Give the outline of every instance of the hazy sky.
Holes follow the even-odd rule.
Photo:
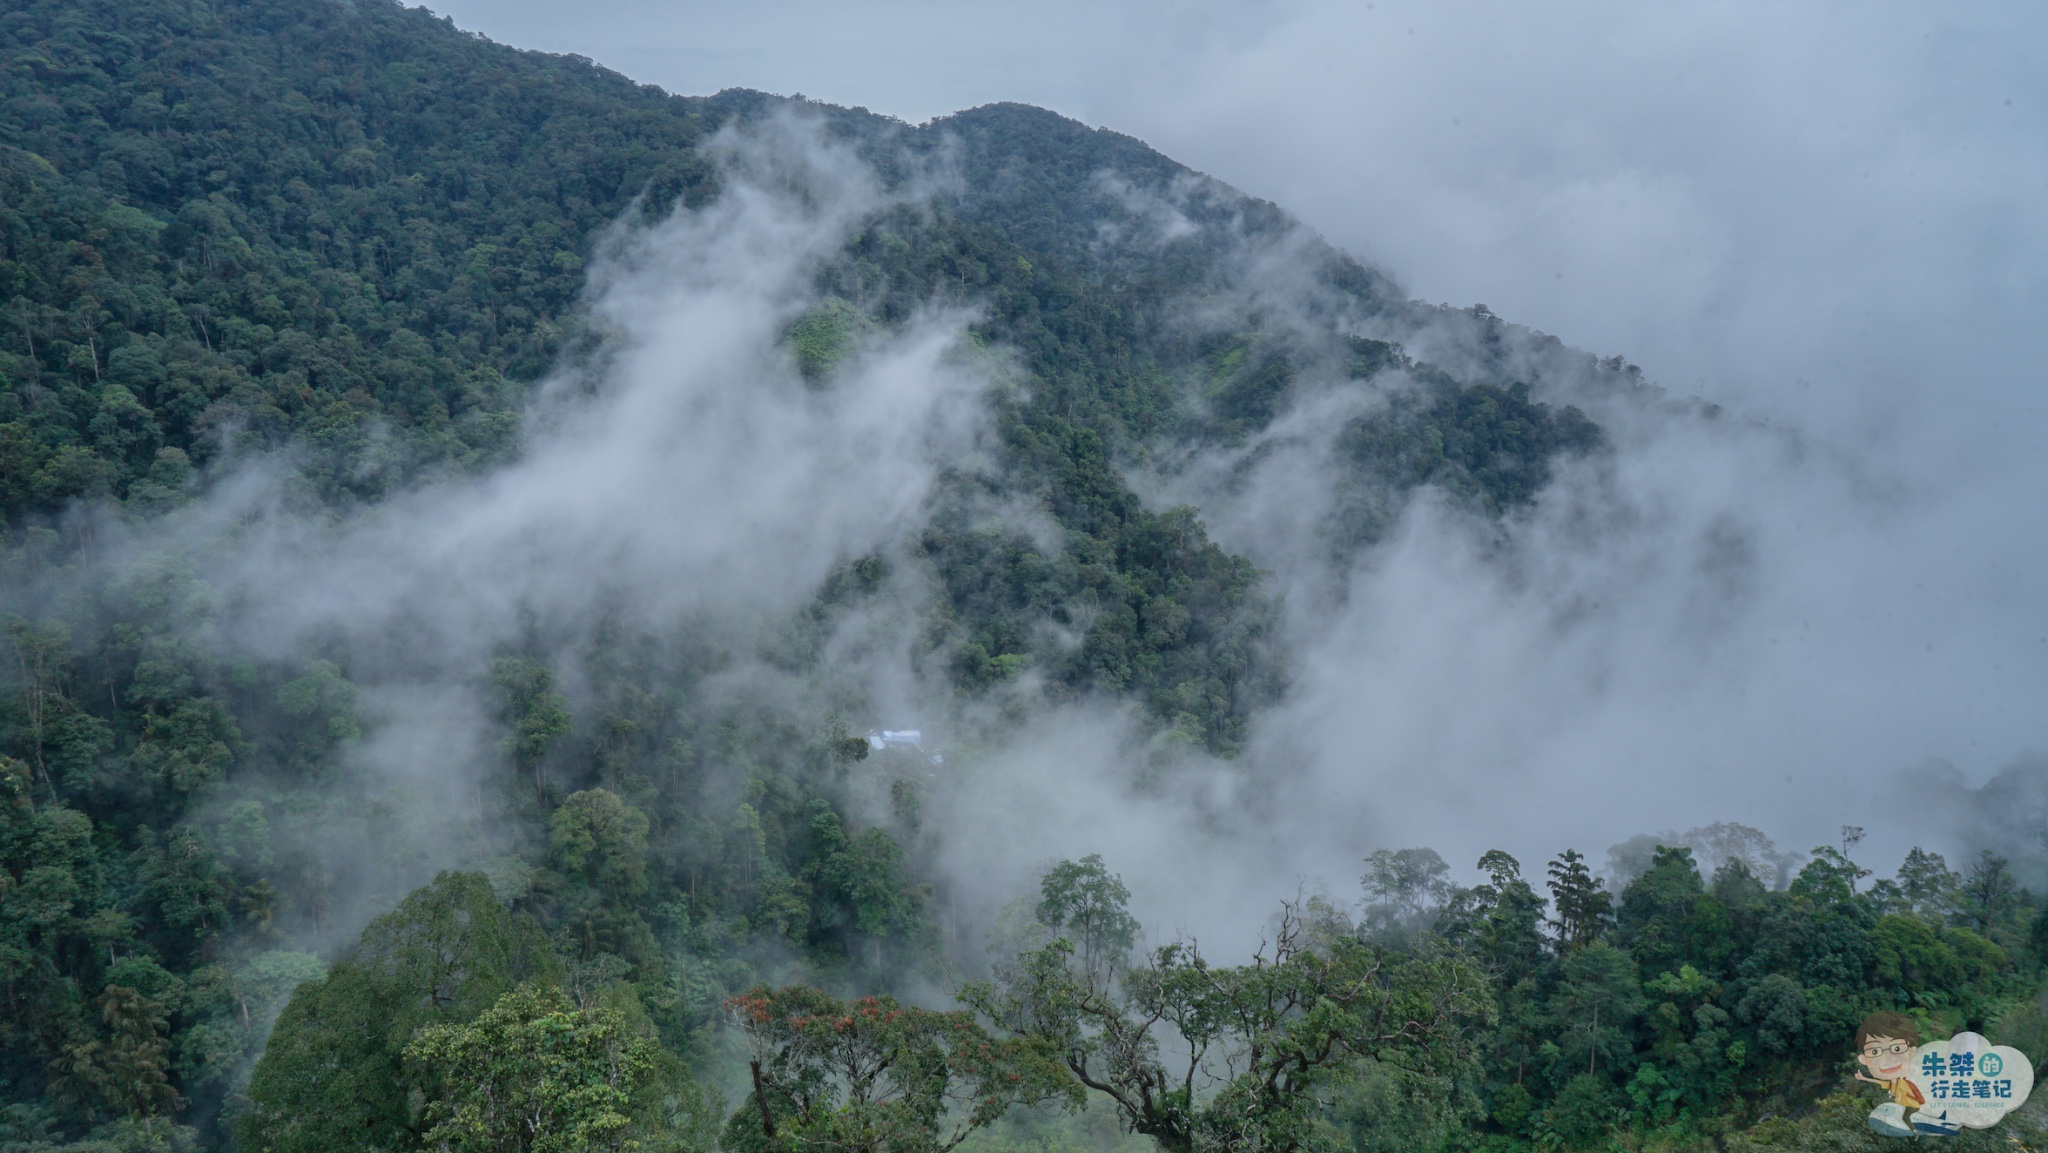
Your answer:
[[[1445,703],[1582,670],[1629,686],[1582,697],[1605,707],[1545,744],[1550,764],[1606,762],[1588,781],[1652,764],[1672,731],[1750,780],[1783,781],[1784,793],[1731,797],[1721,811],[1628,814],[1675,828],[1733,816],[1796,838],[1831,826],[1810,801],[1931,756],[1947,756],[1978,778],[2023,750],[2048,748],[2048,425],[2039,342],[2048,296],[2048,7],[1746,4],[1533,6],[1523,3],[655,3],[650,0],[441,0],[457,24],[519,47],[581,53],[637,79],[689,94],[740,85],[869,108],[914,122],[989,101],[1028,101],[1141,138],[1176,159],[1289,209],[1341,247],[1380,264],[1419,298],[1490,308],[1600,354],[1622,353],[1662,384],[1801,431],[1831,464],[1821,471],[1673,441],[1666,475],[1654,455],[1633,458],[1639,488],[1710,527],[1725,506],[1754,512],[1771,589],[1712,667],[1675,661],[1654,630],[1684,580],[1629,590],[1627,573],[1592,554],[1556,595],[1612,582],[1621,610],[1582,663],[1519,633],[1519,601],[1468,583],[1462,603],[1441,591],[1458,558],[1418,552],[1412,593],[1398,555],[1359,604],[1397,621],[1434,661],[1361,664],[1339,648],[1342,692],[1441,676]],[[1495,764],[1534,730],[1509,717],[1461,755]],[[1653,575],[1668,559],[1646,535],[1622,559]],[[1571,716],[1570,695],[1528,707]],[[1396,752],[1458,760],[1432,743]]]

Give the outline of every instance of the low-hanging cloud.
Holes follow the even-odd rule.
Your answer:
[[[982,430],[987,372],[958,356],[966,316],[936,312],[859,351],[828,387],[814,387],[798,374],[779,337],[813,300],[810,275],[884,199],[870,171],[854,157],[784,122],[767,130],[779,139],[727,143],[727,188],[710,206],[612,237],[592,274],[588,314],[606,344],[591,364],[567,369],[544,385],[521,459],[488,475],[422,488],[334,528],[264,512],[215,576],[235,611],[222,625],[234,645],[293,652],[338,629],[353,637],[400,634],[407,653],[436,652],[458,668],[503,643],[521,614],[571,623],[620,605],[651,626],[687,615],[757,619],[788,611],[810,597],[834,565],[876,550],[913,525],[938,470],[971,465]]]
[[[1793,849],[1834,842],[1843,824],[1870,829],[1860,853],[1881,867],[1916,842],[1954,852],[1990,843],[1987,830],[1926,818],[1931,806],[1899,772],[1937,749],[1976,749],[1995,731],[2012,743],[1979,753],[1998,764],[2043,739],[2036,710],[2040,638],[1999,619],[2011,597],[1956,596],[1956,557],[1982,556],[1997,512],[1974,505],[1974,493],[1925,486],[1798,431],[1669,405],[1648,394],[1555,386],[1549,398],[1587,403],[1609,433],[1606,450],[1560,463],[1537,502],[1498,521],[1429,490],[1399,513],[1392,533],[1360,554],[1332,549],[1341,429],[1410,385],[1399,371],[1369,382],[1326,380],[1302,386],[1292,408],[1244,444],[1184,458],[1152,482],[1155,500],[1195,503],[1220,542],[1257,560],[1283,594],[1294,666],[1291,695],[1260,719],[1248,758],[1283,799],[1273,804],[1302,847],[1296,869],[1328,876],[1368,848],[1428,843],[1465,862],[1496,846],[1537,861],[1570,844],[1592,855],[1634,833],[1735,821],[1764,828]],[[1423,334],[1416,347],[1466,339],[1456,331]]]
[[[1489,3],[1343,5],[1310,1],[1265,9],[1257,29],[1156,55],[1136,48],[1125,81],[1085,94],[1086,113],[1285,206],[1429,299],[1484,300],[1502,315],[1639,363],[1674,396],[1696,395],[1734,414],[1702,423],[1560,387],[1538,397],[1587,405],[1613,436],[1611,457],[1564,471],[1536,507],[1498,529],[1437,501],[1418,503],[1380,549],[1318,583],[1330,432],[1372,400],[1370,390],[1313,392],[1236,460],[1171,478],[1161,497],[1198,502],[1218,537],[1284,576],[1302,665],[1295,696],[1262,723],[1260,754],[1302,769],[1302,814],[1378,844],[1435,843],[1456,859],[1492,844],[1545,856],[1568,842],[1592,854],[1630,833],[1745,819],[1798,849],[1836,841],[1842,823],[1870,827],[1858,855],[1882,870],[1918,840],[1956,852],[1986,834],[1931,813],[1929,789],[1961,790],[2048,742],[2038,698],[2048,679],[2048,604],[2028,578],[2046,559],[2034,316],[2043,304],[2039,129],[2038,16],[2009,8],[1956,14],[1873,7],[1723,5],[1682,13],[1597,5],[1560,12]],[[1469,324],[1418,332],[1376,331],[1453,368]],[[1941,786],[1900,772],[1930,756],[1954,762]]]
[[[999,357],[964,340],[971,313],[936,306],[895,327],[851,333],[829,377],[807,380],[786,343],[791,324],[820,304],[814,279],[859,224],[888,207],[917,203],[922,185],[887,192],[869,167],[809,122],[791,116],[718,137],[721,187],[712,202],[651,224],[622,221],[594,258],[584,311],[593,349],[540,384],[517,459],[483,473],[433,480],[371,508],[342,513],[304,508],[286,461],[257,460],[222,478],[206,497],[158,521],[127,528],[105,517],[96,546],[52,588],[9,590],[9,608],[41,616],[74,611],[98,589],[156,581],[187,590],[179,627],[217,658],[266,663],[294,677],[314,660],[336,661],[356,687],[365,727],[342,751],[354,794],[383,800],[306,832],[302,849],[341,879],[340,907],[313,932],[346,934],[439,868],[485,864],[520,848],[495,827],[487,782],[503,768],[502,731],[489,685],[491,661],[512,654],[540,657],[575,696],[581,660],[603,627],[664,646],[679,639],[721,652],[718,692],[815,726],[833,702],[799,676],[766,667],[761,655],[837,568],[861,557],[895,554],[923,523],[937,478],[986,466],[989,392],[1008,371]],[[921,693],[904,660],[916,575],[904,575],[897,594],[851,616],[832,640],[827,662],[842,674],[861,668],[860,699],[905,702]],[[315,793],[336,781],[294,785]],[[370,840],[351,821],[376,824]]]
[[[1130,880],[1150,927],[1240,938],[1303,883],[1346,894],[1370,849],[1428,843],[1462,866],[1496,846],[1532,865],[1570,844],[1592,855],[1636,832],[1743,821],[1798,849],[1833,839],[1840,824],[1866,825],[1873,864],[1917,841],[1963,849],[1968,827],[1923,828],[1895,770],[1937,754],[1997,761],[2048,740],[2038,708],[2041,637],[2012,625],[2034,547],[1976,485],[1942,485],[1815,431],[1696,412],[1639,394],[1551,380],[1545,397],[1586,404],[1609,433],[1606,451],[1564,462],[1535,504],[1497,523],[1430,491],[1394,511],[1392,533],[1361,553],[1334,552],[1326,534],[1339,487],[1332,436],[1385,401],[1401,374],[1360,382],[1312,365],[1285,411],[1243,445],[1171,454],[1141,483],[1156,501],[1193,503],[1218,541],[1258,562],[1282,605],[1292,684],[1234,763],[1165,745],[1128,711],[1100,701],[1031,709],[978,732],[988,742],[930,781],[943,841],[931,856],[972,921],[986,917],[1049,860],[1099,851]],[[659,636],[682,621],[742,650],[811,598],[834,568],[861,555],[903,553],[945,472],[989,467],[987,400],[1004,362],[962,340],[970,315],[936,308],[896,330],[875,330],[823,385],[804,379],[782,339],[817,302],[813,275],[874,212],[915,198],[884,190],[860,160],[794,121],[722,139],[722,194],[653,226],[621,225],[594,265],[586,304],[599,350],[544,382],[519,459],[487,474],[433,483],[336,522],[294,511],[273,473],[258,465],[133,545],[184,550],[222,598],[206,631],[225,651],[286,663],[342,655],[374,722],[351,761],[369,779],[428,795],[445,815],[408,834],[424,849],[379,886],[503,852],[476,823],[475,784],[499,764],[481,672],[492,657],[526,644],[567,653],[604,618]],[[969,729],[989,712],[912,673],[906,655],[926,593],[909,562],[897,566],[892,600],[848,618],[824,644],[825,678],[854,681],[877,717],[951,717]],[[1196,329],[1257,311],[1276,324],[1353,323],[1325,287],[1298,275],[1322,244],[1304,229],[1244,249],[1228,298],[1192,302],[1179,322]],[[1463,369],[1477,321],[1408,312],[1372,331]],[[1146,193],[1103,178],[1167,244],[1194,227],[1170,198],[1222,195],[1206,181]],[[744,667],[727,675],[730,691],[785,705],[808,689]]]
[[[2048,520],[2034,331],[2048,293],[2048,220],[2042,210],[2040,15],[2032,10],[1735,3],[1688,9],[1302,1],[1262,6],[1135,4],[1111,14],[1031,7],[1028,35],[987,35],[1022,19],[1022,5],[969,17],[919,4],[797,21],[774,54],[728,57],[769,15],[690,16],[686,33],[630,2],[561,24],[527,5],[451,9],[487,32],[533,47],[575,48],[683,92],[743,84],[805,91],[918,119],[984,100],[1025,99],[1116,128],[1286,208],[1429,299],[1484,300],[1502,315],[1642,364],[1652,380],[1753,418],[1677,422],[1621,404],[1594,413],[1615,439],[1612,457],[1562,471],[1555,488],[1501,531],[1426,499],[1358,566],[1331,566],[1309,535],[1329,502],[1326,430],[1375,401],[1366,392],[1312,391],[1263,438],[1256,469],[1232,487],[1197,469],[1151,486],[1159,500],[1194,500],[1219,538],[1261,561],[1285,595],[1299,655],[1293,696],[1262,722],[1249,776],[1295,781],[1291,812],[1325,831],[1300,839],[1291,869],[1349,874],[1359,845],[1435,842],[1456,857],[1485,842],[1543,855],[1571,842],[1592,854],[1634,832],[1746,818],[1802,849],[1855,822],[1872,828],[1860,853],[1882,868],[1916,839],[1969,841],[1952,821],[1929,826],[1898,770],[1936,756],[1957,766],[1950,793],[2047,743],[2048,609],[2038,580]],[[1406,334],[1414,355],[1455,361],[1461,332]],[[677,51],[630,53],[671,34]]]

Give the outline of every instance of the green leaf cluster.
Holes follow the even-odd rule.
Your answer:
[[[891,997],[868,997],[846,1002],[804,985],[777,989],[762,986],[732,999],[729,1010],[748,1047],[752,1092],[727,1123],[723,1148],[760,1153],[823,1149],[853,1153],[945,1153],[1016,1105],[1058,1100],[1078,1106],[1082,1091],[1043,1045],[1032,1039],[994,1038],[965,1011],[943,1012],[902,1005]]]

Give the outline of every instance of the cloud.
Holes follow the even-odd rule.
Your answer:
[[[875,212],[914,203],[918,188],[885,193],[867,166],[805,119],[790,116],[717,139],[722,191],[712,203],[653,224],[621,223],[593,261],[585,305],[598,350],[543,381],[516,460],[479,475],[441,479],[348,514],[302,507],[280,462],[251,461],[199,502],[153,523],[126,527],[108,517],[96,548],[41,605],[29,588],[9,589],[10,606],[36,615],[108,587],[172,587],[189,574],[179,626],[222,662],[264,662],[292,676],[314,658],[336,661],[360,690],[364,736],[344,749],[345,773],[309,780],[256,763],[238,767],[261,797],[274,787],[301,793],[272,819],[297,822],[308,806],[323,816],[296,847],[314,856],[339,892],[316,934],[348,934],[441,868],[481,865],[516,848],[493,822],[504,761],[488,670],[494,657],[539,656],[577,699],[583,665],[604,630],[655,649],[671,673],[695,660],[686,708],[741,703],[763,722],[815,726],[844,699],[905,707],[922,696],[905,658],[923,591],[911,570],[822,640],[826,674],[814,680],[771,657],[831,573],[859,557],[897,555],[923,524],[940,475],[981,470],[992,433],[985,398],[1006,370],[1000,358],[965,339],[970,312],[933,308],[894,328],[865,330],[824,380],[805,379],[784,339],[794,321],[818,305],[816,273]],[[329,789],[348,799],[317,807]]]
[[[1745,819],[1798,848],[1832,841],[1841,822],[1872,827],[1861,853],[1882,868],[1916,840],[1958,846],[1976,833],[1924,825],[1892,774],[1931,755],[1951,758],[1974,781],[2048,740],[2035,701],[2048,677],[2048,600],[2021,576],[2047,563],[2048,485],[2033,328],[2048,302],[2048,210],[2037,194],[2044,172],[2039,13],[1731,4],[1689,9],[1306,3],[1268,5],[1252,34],[1210,38],[1199,51],[1133,55],[1121,89],[1091,93],[1088,115],[1296,213],[1338,245],[1380,263],[1423,299],[1474,302],[1603,354],[1623,353],[1662,385],[1755,417],[1702,425],[1602,410],[1618,444],[1606,468],[1574,470],[1502,539],[1438,503],[1417,504],[1389,543],[1338,580],[1336,600],[1295,596],[1296,694],[1262,723],[1260,755],[1298,768],[1298,812],[1333,840],[1435,844],[1459,863],[1491,844],[1546,855],[1571,842],[1592,853],[1634,831]],[[1167,493],[1198,501],[1219,538],[1306,589],[1330,424],[1367,397],[1319,392],[1244,455],[1257,466],[1229,492],[1189,475]]]
[[[2041,638],[2009,627],[2029,594],[2007,582],[2034,545],[1991,529],[2004,510],[1975,504],[1981,493],[1918,486],[1786,428],[1678,412],[1631,397],[1595,406],[1610,434],[1610,451],[1561,466],[1535,505],[1496,523],[1429,492],[1402,510],[1391,535],[1359,555],[1333,550],[1328,535],[1340,481],[1335,442],[1344,425],[1405,383],[1307,381],[1291,410],[1241,447],[1194,457],[1151,481],[1155,501],[1195,503],[1219,542],[1256,560],[1286,596],[1292,687],[1288,698],[1259,719],[1249,758],[1273,792],[1282,835],[1300,846],[1297,871],[1331,873],[1345,851],[1428,843],[1461,863],[1494,846],[1537,861],[1570,844],[1592,855],[1635,832],[1735,820],[1766,829],[1792,849],[1833,842],[1844,823],[1873,830],[1863,855],[1881,866],[1913,844],[1972,849],[1990,830],[1955,821],[1927,822],[1927,807],[1896,784],[1896,770],[1941,750],[1970,750],[1986,770],[2048,740],[2037,709]]]
[[[985,99],[1029,99],[1113,127],[1291,211],[1428,299],[1470,303],[1644,365],[1660,383],[1762,419],[1674,420],[1618,404],[1597,413],[1615,435],[1613,456],[1567,469],[1536,507],[1497,530],[1434,498],[1413,505],[1380,548],[1335,566],[1315,534],[1330,500],[1329,431],[1377,398],[1324,381],[1231,465],[1237,487],[1200,468],[1147,480],[1160,500],[1192,499],[1220,540],[1260,561],[1287,595],[1295,686],[1234,767],[1189,759],[1174,780],[1136,791],[1148,751],[1126,716],[1090,707],[1033,718],[949,800],[954,812],[1051,832],[955,843],[946,858],[961,883],[994,901],[1049,855],[1104,851],[1166,924],[1214,925],[1319,877],[1346,891],[1367,849],[1433,843],[1459,866],[1498,844],[1533,862],[1571,843],[1592,854],[1636,831],[1742,819],[1801,849],[1864,823],[1877,862],[1926,834],[1896,769],[1942,755],[1974,779],[2047,740],[2048,604],[2039,584],[2048,516],[2033,332],[2048,300],[2038,14],[1730,3],[1694,9],[1304,3],[989,10],[917,4],[655,13],[643,6],[449,8],[461,21],[525,46],[577,50],[682,91],[758,83],[920,119]],[[616,336],[607,358],[550,382],[524,459],[498,474],[420,491],[339,527],[289,517],[258,478],[184,522],[234,541],[213,567],[231,607],[222,630],[249,651],[285,654],[343,639],[375,675],[390,727],[361,754],[393,771],[428,773],[479,755],[461,734],[481,722],[459,679],[533,619],[584,621],[623,602],[654,626],[685,616],[751,625],[801,602],[836,563],[896,540],[917,522],[938,471],[979,461],[985,371],[959,356],[960,316],[936,314],[871,346],[829,390],[808,389],[775,344],[809,300],[807,274],[884,195],[853,160],[828,148],[729,146],[729,194],[702,212],[617,238],[591,285],[592,314]],[[918,685],[886,689],[906,712],[935,704]],[[690,45],[666,64],[645,44]]]
[[[684,616],[762,620],[806,602],[834,566],[882,547],[916,524],[938,470],[973,465],[984,429],[985,369],[959,355],[966,315],[936,312],[866,346],[823,388],[804,381],[779,338],[814,300],[809,278],[884,197],[864,164],[791,122],[780,122],[762,139],[724,141],[727,189],[711,206],[612,236],[592,275],[587,307],[606,347],[591,364],[567,367],[543,385],[520,460],[481,477],[429,486],[334,527],[308,522],[275,505],[250,511],[259,519],[213,576],[235,609],[221,625],[233,644],[256,651],[295,652],[338,630],[354,638],[402,637],[407,660],[429,652],[447,668],[470,667],[518,631],[521,616],[576,623],[622,607],[644,626],[663,627]]]
[[[1574,478],[1513,534],[1525,575],[1505,576],[1430,505],[1362,572],[1333,574],[1349,592],[1333,618],[1300,626],[1318,675],[1270,725],[1295,734],[1324,731],[1303,702],[1323,702],[1328,786],[1348,796],[1423,777],[1388,800],[1418,841],[1513,822],[1496,789],[1550,798],[1527,832],[1532,848],[1566,836],[1592,850],[1631,831],[1753,813],[1791,843],[1820,840],[1837,821],[1870,820],[1869,854],[1893,854],[1917,835],[1886,774],[1938,755],[1975,781],[2048,739],[2032,700],[2048,678],[2048,601],[2031,575],[2048,562],[2048,411],[2038,395],[2037,322],[2048,306],[2048,201],[2042,13],[2022,5],[1941,11],[1902,5],[1724,3],[1683,8],[1292,0],[1264,5],[1136,4],[1106,14],[1035,6],[1030,28],[1013,29],[1020,8],[896,3],[789,21],[801,3],[734,17],[695,11],[672,26],[630,3],[579,12],[577,32],[519,5],[450,9],[493,34],[536,47],[598,44],[608,21],[702,45],[759,43],[757,21],[785,20],[775,51],[722,66],[711,50],[602,59],[685,92],[749,83],[863,104],[915,120],[981,100],[1027,99],[1139,137],[1187,164],[1286,207],[1339,246],[1377,262],[1423,299],[1470,303],[1641,365],[1663,386],[1763,420],[1776,432],[1631,431],[1608,478]],[[1205,505],[1223,538],[1266,559],[1286,553],[1286,519]],[[1260,478],[1279,508],[1299,512],[1319,500],[1310,445],[1266,464]],[[1426,800],[1439,816],[1415,825],[1402,807]],[[1588,519],[1614,522],[1589,539],[1565,531]],[[1738,554],[1739,590],[1716,578]],[[874,52],[830,52],[850,36]]]
[[[1992,334],[2048,292],[2037,262],[2048,217],[2034,195],[2045,161],[2022,142],[2038,136],[2048,103],[2038,77],[2039,15],[2011,7],[1961,14],[1882,6],[1721,4],[1678,11],[1598,4],[1551,10],[1491,2],[1434,5],[1276,4],[1256,36],[1214,41],[1194,59],[1150,58],[1089,112],[1195,166],[1290,208],[1342,246],[1391,267],[1420,297],[1474,302],[1585,347],[1625,353],[1669,383],[1796,419],[1809,413],[1817,387],[1834,419],[1848,394],[1882,389],[1887,404],[1927,390],[1921,371],[1952,364],[1951,325]],[[1780,395],[1802,377],[1809,395]]]

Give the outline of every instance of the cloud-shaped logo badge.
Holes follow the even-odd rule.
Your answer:
[[[1934,1041],[1916,1048],[1909,1074],[1926,1102],[1910,1120],[1915,1131],[1930,1134],[1954,1132],[1960,1127],[1989,1129],[2025,1102],[2034,1084],[2030,1060],[2016,1048],[1991,1045],[1984,1036],[1964,1031],[1944,1041]]]

